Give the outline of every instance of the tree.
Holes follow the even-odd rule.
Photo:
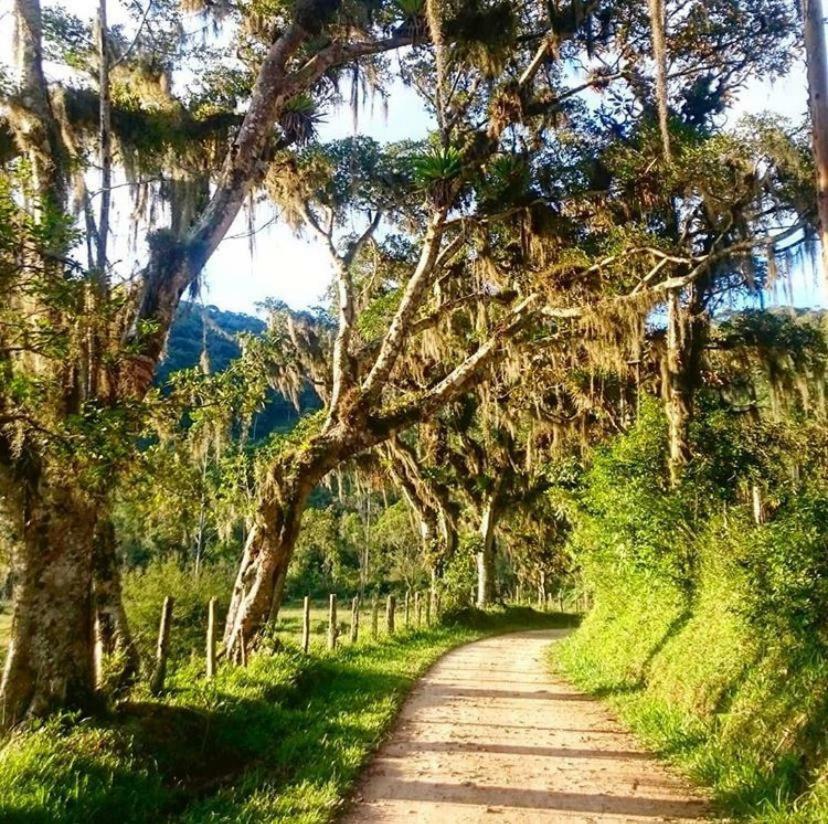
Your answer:
[[[824,278],[828,278],[828,57],[826,53],[826,46],[824,14],[821,0],[802,0],[802,15],[804,27],[804,39],[807,71],[809,107],[811,120],[813,153],[815,159],[817,207]]]
[[[80,193],[88,239],[96,237],[93,271],[74,289],[78,300],[62,303],[27,290],[19,278],[21,301],[13,304],[18,315],[32,317],[47,312],[77,345],[55,363],[31,354],[5,334],[4,366],[13,372],[34,370],[65,387],[48,412],[62,426],[93,412],[122,418],[148,391],[175,311],[186,289],[193,286],[254,186],[261,182],[262,161],[274,145],[302,137],[290,126],[289,107],[301,94],[314,92],[335,68],[412,42],[405,29],[387,38],[380,31],[387,21],[353,20],[366,10],[361,3],[346,12],[339,3],[302,1],[275,20],[277,32],[259,31],[239,48],[248,59],[249,78],[219,72],[205,99],[177,100],[169,91],[170,55],[176,53],[177,11],[160,2],[139,21],[133,42],[107,28],[105,4],[101,6],[97,41],[78,20],[59,12],[48,19],[48,33],[57,32],[57,54],[92,74],[100,84],[50,90],[43,72],[44,18],[38,0],[17,0],[19,86],[8,95],[9,125],[17,150],[10,162],[25,161],[31,172],[28,201],[34,204],[31,234],[39,234],[35,259],[55,291],[77,279],[78,267],[64,264],[75,238],[62,217],[69,212],[69,181]],[[29,714],[42,714],[57,705],[89,706],[94,694],[92,663],[92,536],[106,497],[105,490],[77,486],[78,474],[50,468],[37,429],[13,411],[12,381],[4,386],[3,465],[9,485],[20,492],[7,497],[16,530],[14,631],[0,693],[2,724],[8,726]],[[139,198],[152,189],[173,205],[171,226],[144,232],[150,257],[139,277],[118,282],[106,260],[111,124],[123,167],[153,168],[163,180],[158,184],[134,181]],[[103,171],[102,209],[95,227],[84,179],[84,139],[98,147]],[[115,63],[130,82],[120,84],[121,98],[111,105],[107,95]],[[235,116],[239,95],[246,101],[244,117]],[[150,12],[156,17],[152,30],[143,24]],[[217,151],[227,134],[233,135],[225,151]],[[168,38],[162,50],[154,37]]]

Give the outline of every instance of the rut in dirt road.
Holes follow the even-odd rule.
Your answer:
[[[355,802],[343,819],[348,824],[367,822],[438,822],[445,824],[469,822],[643,822],[708,820],[708,802],[635,742],[597,701],[576,691],[570,684],[549,674],[544,659],[547,646],[566,632],[553,630],[518,633],[477,642],[446,655],[416,686],[403,709],[395,730],[369,766],[355,795]]]

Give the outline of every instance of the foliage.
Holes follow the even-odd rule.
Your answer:
[[[440,590],[444,608],[448,613],[467,608],[470,602],[471,593],[475,590],[477,577],[475,562],[476,555],[481,547],[482,541],[479,535],[472,533],[462,535],[458,549],[445,565],[440,582]]]
[[[173,620],[170,643],[170,657],[173,662],[183,663],[193,656],[202,657],[205,646],[208,602],[213,596],[218,599],[220,617],[228,602],[233,583],[233,568],[225,564],[205,564],[197,571],[190,565],[184,565],[175,559],[156,559],[146,566],[126,572],[123,583],[123,598],[134,640],[146,665],[145,671],[151,671],[151,663],[154,658],[162,605],[168,595],[174,599]]]
[[[609,697],[639,734],[711,787],[726,809],[756,821],[819,821],[826,814],[825,799],[819,783],[825,769],[824,731],[826,707],[828,577],[824,549],[828,529],[824,463],[818,440],[809,456],[797,450],[798,427],[793,423],[760,424],[709,411],[698,424],[696,450],[702,456],[685,488],[670,492],[664,486],[663,423],[654,409],[644,409],[637,425],[596,458],[580,494],[585,506],[574,539],[596,606],[577,634],[564,646],[558,663],[581,685]],[[764,523],[755,523],[750,490],[756,483],[769,490]]]

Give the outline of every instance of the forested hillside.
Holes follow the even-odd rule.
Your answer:
[[[163,387],[174,372],[199,366],[206,352],[208,369],[218,372],[225,370],[241,353],[241,342],[245,335],[262,336],[267,325],[260,319],[250,315],[222,310],[215,306],[184,302],[179,308],[176,318],[171,327],[165,353],[156,374],[156,384]],[[290,429],[302,412],[317,408],[319,402],[311,387],[306,387],[300,393],[299,409],[289,400],[272,389],[263,407],[256,415],[252,423],[252,438],[264,438],[274,431]]]
[[[251,3],[96,0],[95,9],[59,0],[13,0],[14,31],[0,77],[0,557],[5,580],[0,605],[0,820],[14,822],[194,822],[467,821],[745,820],[770,824],[828,822],[828,327],[815,293],[828,285],[828,61],[822,3],[812,0],[271,0]],[[273,283],[260,320],[196,302],[205,280],[224,278],[225,240],[247,238]],[[299,310],[280,300],[291,278],[306,277],[322,254],[323,304]],[[380,104],[403,106],[404,140],[364,119]],[[809,89],[794,117],[774,87]],[[258,253],[255,236],[278,222],[277,252]],[[291,235],[315,246],[299,267],[289,249]],[[814,306],[767,308],[773,294]],[[378,752],[402,706],[403,723]]]

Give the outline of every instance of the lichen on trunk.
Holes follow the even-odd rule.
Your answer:
[[[496,596],[495,557],[495,531],[497,516],[497,506],[496,495],[490,495],[485,499],[480,522],[480,545],[477,555],[477,608],[485,608],[494,603]]]
[[[15,533],[13,546],[14,602],[10,639],[0,690],[0,727],[7,729],[29,717],[43,716],[57,707],[88,709],[95,703],[93,648],[92,569],[91,547],[95,521],[93,505],[75,490],[59,482],[51,484],[41,476],[21,494],[26,498],[22,506],[9,513]]]

